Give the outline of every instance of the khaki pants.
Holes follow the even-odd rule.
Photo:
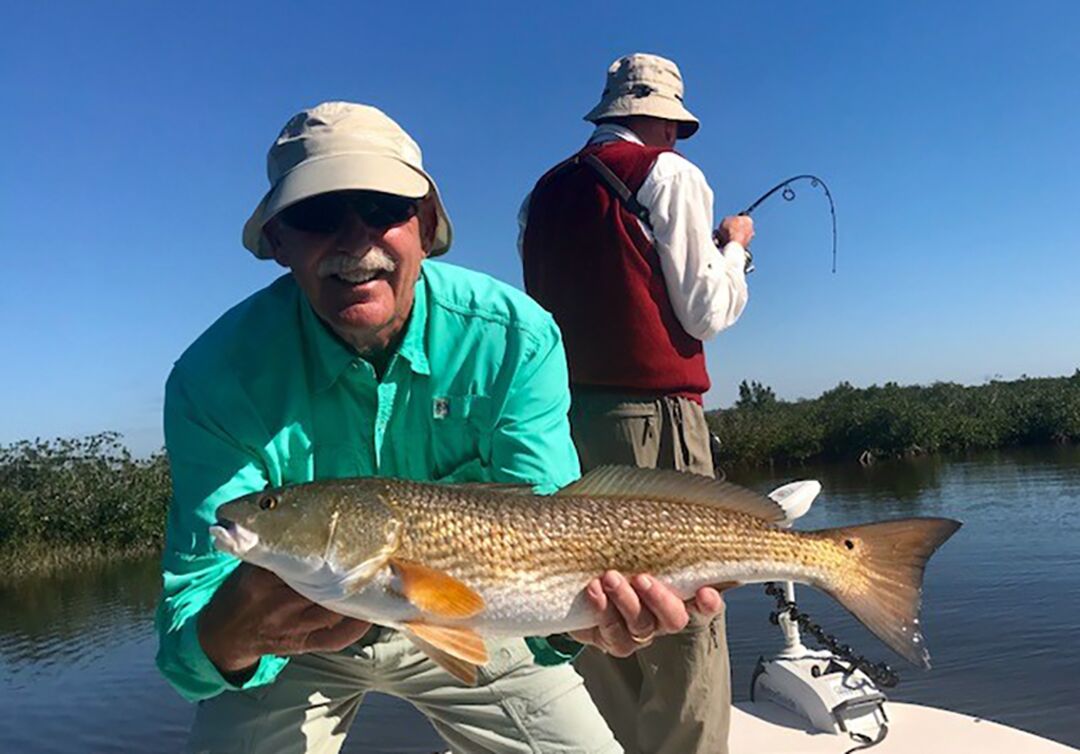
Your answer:
[[[246,691],[224,693],[199,704],[189,743],[190,752],[234,752],[334,754],[339,751],[366,691],[378,691],[406,699],[424,713],[455,752],[481,753],[622,752],[582,685],[582,680],[569,665],[544,667],[536,665],[523,640],[488,641],[491,662],[481,669],[476,687],[465,686],[417,650],[403,635],[388,631],[373,643],[337,653],[303,655],[293,658],[273,683]],[[402,739],[401,731],[395,731],[393,738]]]
[[[726,754],[731,702],[730,671],[723,614],[713,622],[695,618],[684,633],[659,638],[650,646],[625,659],[614,658],[588,647],[575,663],[591,695],[622,746],[630,754]],[[701,405],[683,398],[661,397],[651,400],[588,390],[574,390],[571,414],[572,432],[584,471],[605,464],[635,465],[640,467],[673,469],[712,476],[714,472],[705,417]]]

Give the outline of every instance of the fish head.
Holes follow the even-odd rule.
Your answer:
[[[224,504],[217,509],[217,523],[209,528],[217,549],[274,572],[289,583],[317,583],[368,578],[386,561],[397,547],[401,527],[393,512],[382,500],[376,485],[354,482],[348,483],[320,482],[270,489],[246,495]]]

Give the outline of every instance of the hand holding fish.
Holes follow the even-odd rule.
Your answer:
[[[607,571],[602,577],[591,580],[586,588],[587,599],[600,616],[598,626],[569,633],[578,642],[592,645],[613,656],[626,657],[650,644],[655,637],[680,632],[689,623],[691,609],[708,617],[718,614],[723,608],[722,598],[717,590],[707,586],[699,589],[691,606],[683,602],[674,591],[651,576],[640,574],[628,580],[617,571]]]
[[[370,623],[335,613],[301,596],[270,571],[243,562],[224,582],[200,616],[198,627],[199,640],[207,656],[224,676],[236,678],[253,669],[262,654],[293,655],[316,651],[338,651],[357,641],[370,629]]]

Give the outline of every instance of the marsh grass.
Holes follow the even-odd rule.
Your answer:
[[[30,576],[44,576],[128,560],[140,560],[156,555],[160,552],[160,545],[146,546],[131,546],[115,549],[104,548],[100,545],[61,543],[28,542],[11,544],[0,548],[0,588],[18,582]]]

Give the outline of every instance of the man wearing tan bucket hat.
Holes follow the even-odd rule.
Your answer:
[[[577,478],[580,467],[569,435],[566,363],[559,334],[550,316],[523,294],[488,277],[427,259],[450,249],[452,228],[434,181],[423,169],[419,147],[398,124],[374,107],[332,101],[301,112],[287,123],[267,155],[270,188],[243,229],[243,244],[260,259],[274,259],[290,272],[223,314],[177,361],[166,385],[165,434],[174,487],[163,559],[164,587],[158,612],[159,668],[181,695],[199,703],[189,747],[195,751],[338,752],[366,690],[381,691],[413,702],[457,752],[621,751],[555,639],[493,641],[476,686],[465,685],[399,633],[337,615],[300,597],[275,576],[214,549],[209,533],[218,505],[255,490],[322,479],[374,475],[449,482],[514,482],[553,490]],[[655,589],[589,599],[604,612],[606,631],[581,638],[622,654],[635,648],[621,611],[631,604],[650,620],[685,626],[686,609],[673,592]],[[399,715],[391,725],[411,728]]]
[[[750,217],[727,217],[713,231],[713,194],[700,170],[674,150],[675,141],[693,136],[700,122],[683,104],[683,82],[676,63],[656,55],[632,54],[611,64],[600,102],[584,118],[597,126],[584,148],[542,176],[522,207],[520,244],[526,290],[557,319],[566,345],[572,391],[571,428],[584,471],[607,463],[669,468],[713,476],[714,469],[701,397],[710,387],[702,343],[738,320],[747,300],[745,273],[753,227]],[[714,619],[699,615],[684,633],[660,638],[630,658],[620,659],[587,648],[576,664],[600,710],[626,751],[673,754],[726,752],[731,686],[722,614]]]

